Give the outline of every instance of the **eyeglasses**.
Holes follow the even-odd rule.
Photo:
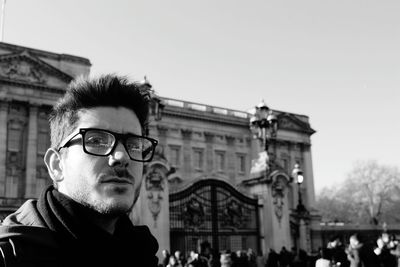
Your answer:
[[[119,141],[121,141],[131,160],[141,162],[149,162],[153,157],[155,149],[158,143],[158,141],[154,139],[133,134],[122,134],[113,132],[108,130],[93,128],[80,128],[78,133],[74,135],[64,143],[63,141],[58,149],[59,152],[63,148],[68,147],[80,139],[73,140],[79,133],[82,137],[82,141],[83,151],[88,154],[98,156],[109,156],[115,149]]]

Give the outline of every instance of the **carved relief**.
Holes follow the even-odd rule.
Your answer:
[[[146,177],[145,182],[145,186],[147,193],[148,203],[149,209],[153,217],[154,221],[154,227],[157,228],[157,222],[158,216],[161,210],[161,207],[165,185],[165,177],[160,169],[155,168],[150,170]]]
[[[14,60],[8,61],[0,62],[0,76],[3,76],[13,80],[20,80],[35,83],[41,83],[41,84],[45,83],[45,78],[42,72],[41,72],[36,68],[27,62],[21,61],[17,59],[12,59]]]
[[[185,205],[183,217],[185,226],[190,227],[197,227],[201,226],[204,222],[205,218],[205,211],[203,206],[197,199],[193,198]]]
[[[279,127],[282,128],[294,130],[303,130],[301,126],[300,126],[294,122],[289,118],[285,116],[280,118],[278,124],[279,122]]]
[[[243,224],[243,209],[240,205],[235,199],[231,199],[226,208],[223,212],[224,216],[223,221],[223,225],[225,226],[229,226],[237,228],[240,228]]]
[[[166,160],[165,151],[165,149],[164,145],[158,144],[155,149],[154,159],[161,159]]]
[[[280,224],[283,214],[284,199],[285,197],[286,179],[283,177],[278,176],[274,182],[273,182],[271,187],[272,189],[272,195],[274,207],[274,211],[277,218]]]
[[[215,134],[210,132],[204,132],[204,136],[207,143],[212,143],[214,139]]]
[[[166,136],[167,133],[169,129],[167,129],[169,128],[161,125],[157,125],[157,130],[160,136]]]
[[[181,133],[183,138],[186,139],[190,139],[192,135],[192,133],[193,131],[189,129],[181,129]]]
[[[235,137],[231,135],[225,135],[226,140],[228,145],[231,146],[233,146],[235,143]]]

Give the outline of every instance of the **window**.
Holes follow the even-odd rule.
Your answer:
[[[40,155],[44,155],[49,147],[50,147],[50,130],[46,112],[42,109],[39,113],[38,120],[37,147],[37,153]]]
[[[225,172],[225,153],[222,151],[216,151],[216,163],[217,171],[223,172],[224,170]]]
[[[8,133],[8,151],[13,151],[17,152],[21,151],[22,136],[21,127],[20,129],[19,125],[13,124],[9,126]]]
[[[50,139],[48,132],[39,132],[38,135],[38,145],[37,143],[38,149],[38,154],[43,155],[45,154],[50,145],[49,139]]]
[[[8,197],[13,198],[18,197],[18,176],[7,176],[6,179],[6,184],[5,197]]]
[[[197,170],[202,170],[203,168],[203,158],[204,156],[203,149],[199,148],[194,148],[193,151],[193,160],[194,168]]]
[[[240,173],[245,173],[246,171],[246,155],[242,154],[238,154],[237,157],[237,171]]]
[[[178,146],[170,146],[170,155],[169,159],[170,163],[173,167],[179,167],[180,165],[180,147]]]

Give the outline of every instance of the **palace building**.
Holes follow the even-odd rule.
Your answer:
[[[316,132],[311,128],[308,116],[274,110],[278,124],[277,136],[271,140],[267,154],[260,139],[254,137],[249,125],[251,113],[158,96],[154,93],[148,134],[160,141],[153,161],[146,165],[141,195],[131,217],[135,223],[147,224],[160,243],[160,249],[189,251],[198,249],[199,244],[207,244],[213,249],[234,251],[252,249],[263,256],[272,248],[279,252],[282,246],[300,248],[310,252],[315,251],[321,246],[318,235],[319,217],[315,207],[315,200],[311,146],[311,136]],[[64,92],[69,82],[77,76],[90,74],[91,63],[88,59],[70,55],[54,53],[0,42],[0,219],[15,210],[28,198],[35,198],[45,186],[51,183],[42,159],[50,143],[48,114],[51,107]],[[303,183],[296,183],[296,178],[292,173],[296,163],[302,170]],[[142,85],[152,87],[146,79]]]

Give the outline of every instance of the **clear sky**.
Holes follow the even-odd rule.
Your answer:
[[[396,0],[245,0],[158,0],[112,0],[7,0],[5,12],[4,42],[60,53],[65,53],[88,58],[92,64],[92,74],[111,72],[127,75],[141,81],[146,74],[157,93],[162,96],[245,111],[249,110],[263,99],[270,108],[309,116],[311,125],[317,131],[312,137],[313,171],[317,190],[343,180],[357,160],[376,159],[380,163],[400,167],[400,43],[400,1]]]

